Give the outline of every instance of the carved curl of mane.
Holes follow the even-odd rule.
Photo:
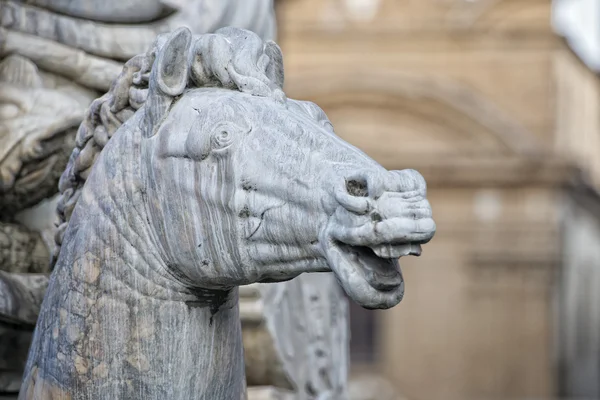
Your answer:
[[[218,87],[239,91],[258,96],[270,97],[279,102],[286,102],[282,89],[284,76],[281,50],[273,41],[264,41],[250,31],[234,28],[223,28],[211,34],[193,36],[187,28],[180,28],[172,33],[159,35],[148,52],[134,57],[125,64],[121,73],[111,86],[109,92],[92,102],[77,132],[76,146],[71,155],[68,164],[59,181],[60,196],[57,207],[59,222],[55,236],[56,247],[50,265],[55,265],[70,218],[81,194],[84,185],[97,157],[113,134],[142,107],[146,108],[145,119],[149,130],[144,136],[151,136],[164,116],[161,111],[167,112],[168,107],[188,88]],[[182,86],[176,78],[171,83],[169,79],[178,74],[185,74]]]

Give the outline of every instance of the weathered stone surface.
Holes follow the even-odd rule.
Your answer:
[[[400,302],[405,287],[396,261],[399,256],[420,253],[420,244],[429,241],[435,232],[423,178],[415,171],[389,171],[336,136],[326,116],[315,104],[288,99],[284,96],[282,55],[277,45],[243,29],[225,28],[212,35],[193,36],[186,28],[159,37],[149,51],[130,60],[108,94],[94,102],[78,132],[77,145],[60,183],[62,231],[57,235],[62,247],[39,318],[28,361],[21,397],[51,396],[100,399],[131,398],[157,399],[242,398],[245,384],[237,286],[285,281],[307,272],[333,272],[350,298],[367,308],[389,308]],[[343,351],[346,332],[326,331],[323,326],[335,326],[336,309],[323,309],[315,294],[309,292],[305,307],[328,323],[307,325],[307,337],[314,338],[314,367],[307,371],[308,394],[334,389],[343,379],[329,374],[328,363]],[[293,316],[284,312],[270,322],[279,323]]]

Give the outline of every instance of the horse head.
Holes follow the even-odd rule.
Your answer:
[[[252,32],[227,27],[209,35],[193,36],[185,27],[170,34],[159,37],[149,55],[130,62],[120,80],[129,83],[120,90],[118,81],[112,89],[139,106],[136,113],[141,121],[141,177],[148,223],[166,264],[175,276],[190,284],[205,288],[227,288],[257,282],[277,282],[291,279],[304,272],[333,272],[348,295],[365,308],[388,308],[397,304],[403,296],[404,285],[398,262],[399,256],[420,255],[420,245],[429,241],[435,232],[424,179],[414,170],[388,171],[364,153],[338,137],[324,112],[313,103],[288,99],[283,92],[283,66],[280,48],[271,41],[264,42]],[[115,96],[110,106],[98,109],[118,109],[119,96]],[[63,193],[69,181],[68,171],[61,184]]]

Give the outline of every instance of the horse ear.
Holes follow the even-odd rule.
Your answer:
[[[157,57],[156,66],[156,80],[159,90],[170,96],[178,96],[185,90],[188,79],[189,67],[188,58],[192,37],[190,30],[185,26],[174,31],[167,40]]]
[[[283,88],[284,80],[283,56],[280,48],[274,41],[268,40],[270,41],[266,41],[264,50],[266,55],[270,58],[271,61],[267,67],[265,72],[268,78],[274,82],[281,88]]]

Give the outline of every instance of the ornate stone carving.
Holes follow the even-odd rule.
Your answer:
[[[333,272],[350,298],[367,308],[390,308],[402,300],[404,285],[396,258],[420,252],[420,245],[431,238],[435,232],[423,179],[416,171],[389,171],[335,135],[324,113],[315,104],[287,99],[283,92],[282,55],[277,45],[243,29],[225,28],[212,35],[193,36],[186,28],[159,37],[148,52],[130,59],[108,93],[93,103],[77,134],[76,147],[60,183],[62,228],[57,236],[62,247],[39,318],[28,361],[21,399],[41,397],[178,399],[203,398],[241,399],[245,387],[237,286],[289,280],[304,272]],[[329,359],[327,352],[343,352],[343,346],[327,348],[329,343],[345,343],[345,331],[323,332],[323,324],[307,325],[307,336],[312,337],[315,366],[306,379],[313,386],[308,391],[334,392],[341,379],[333,375],[331,383],[321,373]],[[335,321],[335,309],[312,309],[314,293],[308,293],[306,308],[324,321]],[[265,299],[282,291],[260,290]],[[305,285],[306,290],[319,290],[313,285]]]

